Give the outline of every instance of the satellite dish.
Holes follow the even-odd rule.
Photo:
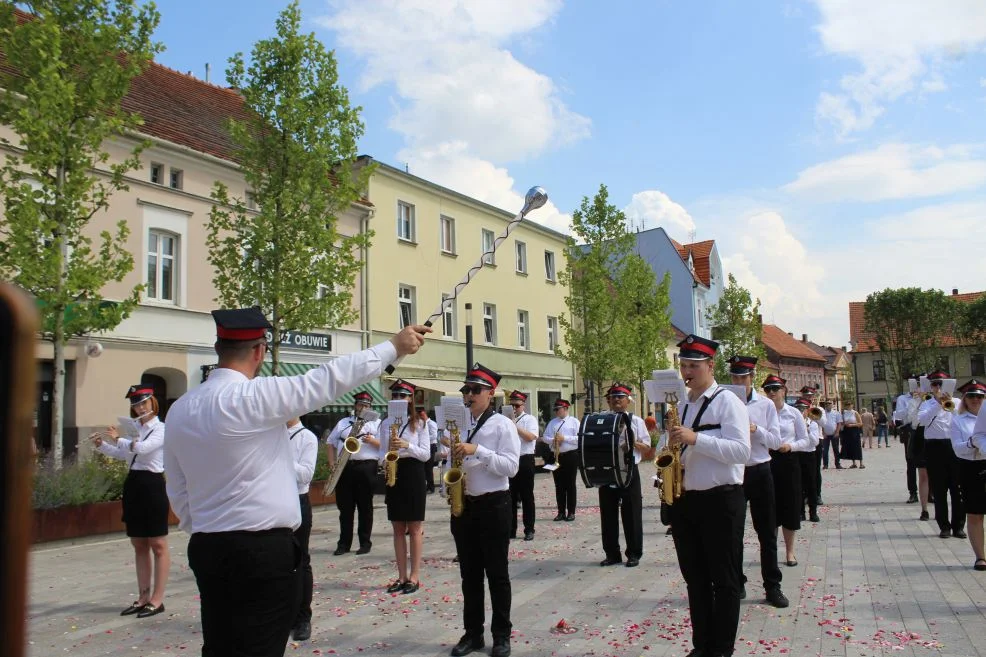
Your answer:
[[[93,358],[97,358],[103,353],[104,349],[103,344],[96,342],[92,342],[87,344],[85,348],[85,352],[87,356]]]

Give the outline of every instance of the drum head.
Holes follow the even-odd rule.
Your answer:
[[[634,441],[629,415],[623,412],[619,413],[606,412],[586,415],[582,420],[579,433],[580,473],[584,483],[588,487],[614,485],[620,488],[629,488],[632,479],[634,459],[633,447]]]

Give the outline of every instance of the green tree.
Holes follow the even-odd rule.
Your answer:
[[[620,319],[614,328],[612,340],[623,352],[623,357],[617,361],[616,378],[632,383],[636,386],[642,403],[643,399],[643,381],[651,378],[654,369],[667,369],[670,365],[667,358],[666,347],[673,336],[670,314],[670,274],[666,273],[658,284],[654,271],[642,257],[632,253],[628,258],[617,282],[617,293],[615,301],[619,308]],[[660,404],[664,400],[649,400]]]
[[[730,381],[728,359],[734,355],[756,356],[761,362],[766,362],[767,354],[762,342],[763,329],[760,314],[760,300],[753,297],[749,290],[739,284],[733,275],[729,273],[727,284],[723,291],[717,304],[707,310],[706,317],[712,329],[713,337],[720,345],[718,352],[721,356],[715,361],[715,376],[718,381],[726,382]],[[766,375],[765,370],[758,368],[755,386],[759,386]]]
[[[133,0],[34,0],[0,3],[0,41],[5,59],[15,73],[0,80],[5,91],[0,96],[0,122],[13,130],[15,141],[1,140],[8,154],[0,175],[0,201],[4,206],[0,225],[0,274],[34,294],[41,312],[41,337],[54,343],[54,383],[51,439],[55,464],[61,463],[65,370],[65,346],[71,337],[112,329],[131,313],[138,300],[142,285],[129,290],[117,303],[106,302],[100,293],[109,282],[121,282],[133,268],[133,256],[124,248],[129,233],[125,219],[94,237],[89,225],[95,215],[108,211],[112,193],[126,189],[124,175],[140,167],[139,156],[147,143],[134,145],[122,160],[111,161],[106,142],[129,143],[141,123],[140,117],[121,108],[132,81],[162,48],[150,39],[160,17],[153,3],[139,5]]]
[[[256,42],[248,69],[241,53],[231,57],[227,71],[227,83],[241,92],[250,118],[231,121],[229,129],[256,211],[247,208],[244,199],[232,197],[229,189],[219,181],[214,185],[208,229],[209,260],[215,270],[214,283],[218,292],[217,301],[225,307],[259,305],[274,327],[272,333],[273,374],[278,374],[280,340],[285,331],[337,326],[353,320],[358,314],[351,308],[351,292],[372,232],[346,236],[337,231],[337,216],[360,198],[372,169],[356,170],[357,141],[365,129],[359,117],[360,107],[351,107],[347,90],[339,82],[335,56],[312,34],[300,33],[301,14],[296,1],[283,10],[276,23],[276,37]]]
[[[960,309],[960,335],[962,341],[976,346],[981,349],[986,347],[986,294],[983,294]]]
[[[910,373],[935,367],[940,357],[940,342],[945,335],[951,335],[958,331],[961,323],[961,311],[957,302],[939,290],[923,290],[919,288],[887,289],[869,294],[864,304],[864,331],[871,334],[886,364],[886,378],[888,394],[899,395],[904,391],[904,378]]]
[[[589,397],[587,409],[593,411],[594,400],[604,381],[625,370],[623,363],[626,356],[613,333],[625,316],[616,300],[619,279],[633,250],[634,236],[627,231],[625,215],[608,201],[608,190],[602,183],[594,198],[583,197],[580,208],[573,212],[572,232],[566,252],[566,269],[559,273],[560,282],[567,286],[568,293],[565,299],[570,316],[558,318],[565,334],[563,355],[576,365],[584,380]]]

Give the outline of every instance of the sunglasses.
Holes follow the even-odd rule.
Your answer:
[[[525,405],[521,402],[514,402],[510,404],[510,405],[515,408],[521,408]]]
[[[772,393],[780,391],[782,388],[782,386],[767,386],[769,387],[764,387],[763,389],[765,393]]]
[[[398,392],[396,393],[392,393],[391,398],[392,399],[405,399],[411,396],[409,395],[411,394]]]
[[[477,385],[465,385],[459,390],[464,394],[470,394],[477,395],[488,389],[483,386]]]

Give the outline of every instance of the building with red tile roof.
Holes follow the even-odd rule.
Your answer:
[[[791,394],[806,385],[823,389],[825,372],[826,358],[817,353],[805,343],[795,338],[792,333],[786,332],[776,325],[763,324],[762,341],[768,355],[768,360],[777,367],[779,376],[787,380],[787,387]]]

